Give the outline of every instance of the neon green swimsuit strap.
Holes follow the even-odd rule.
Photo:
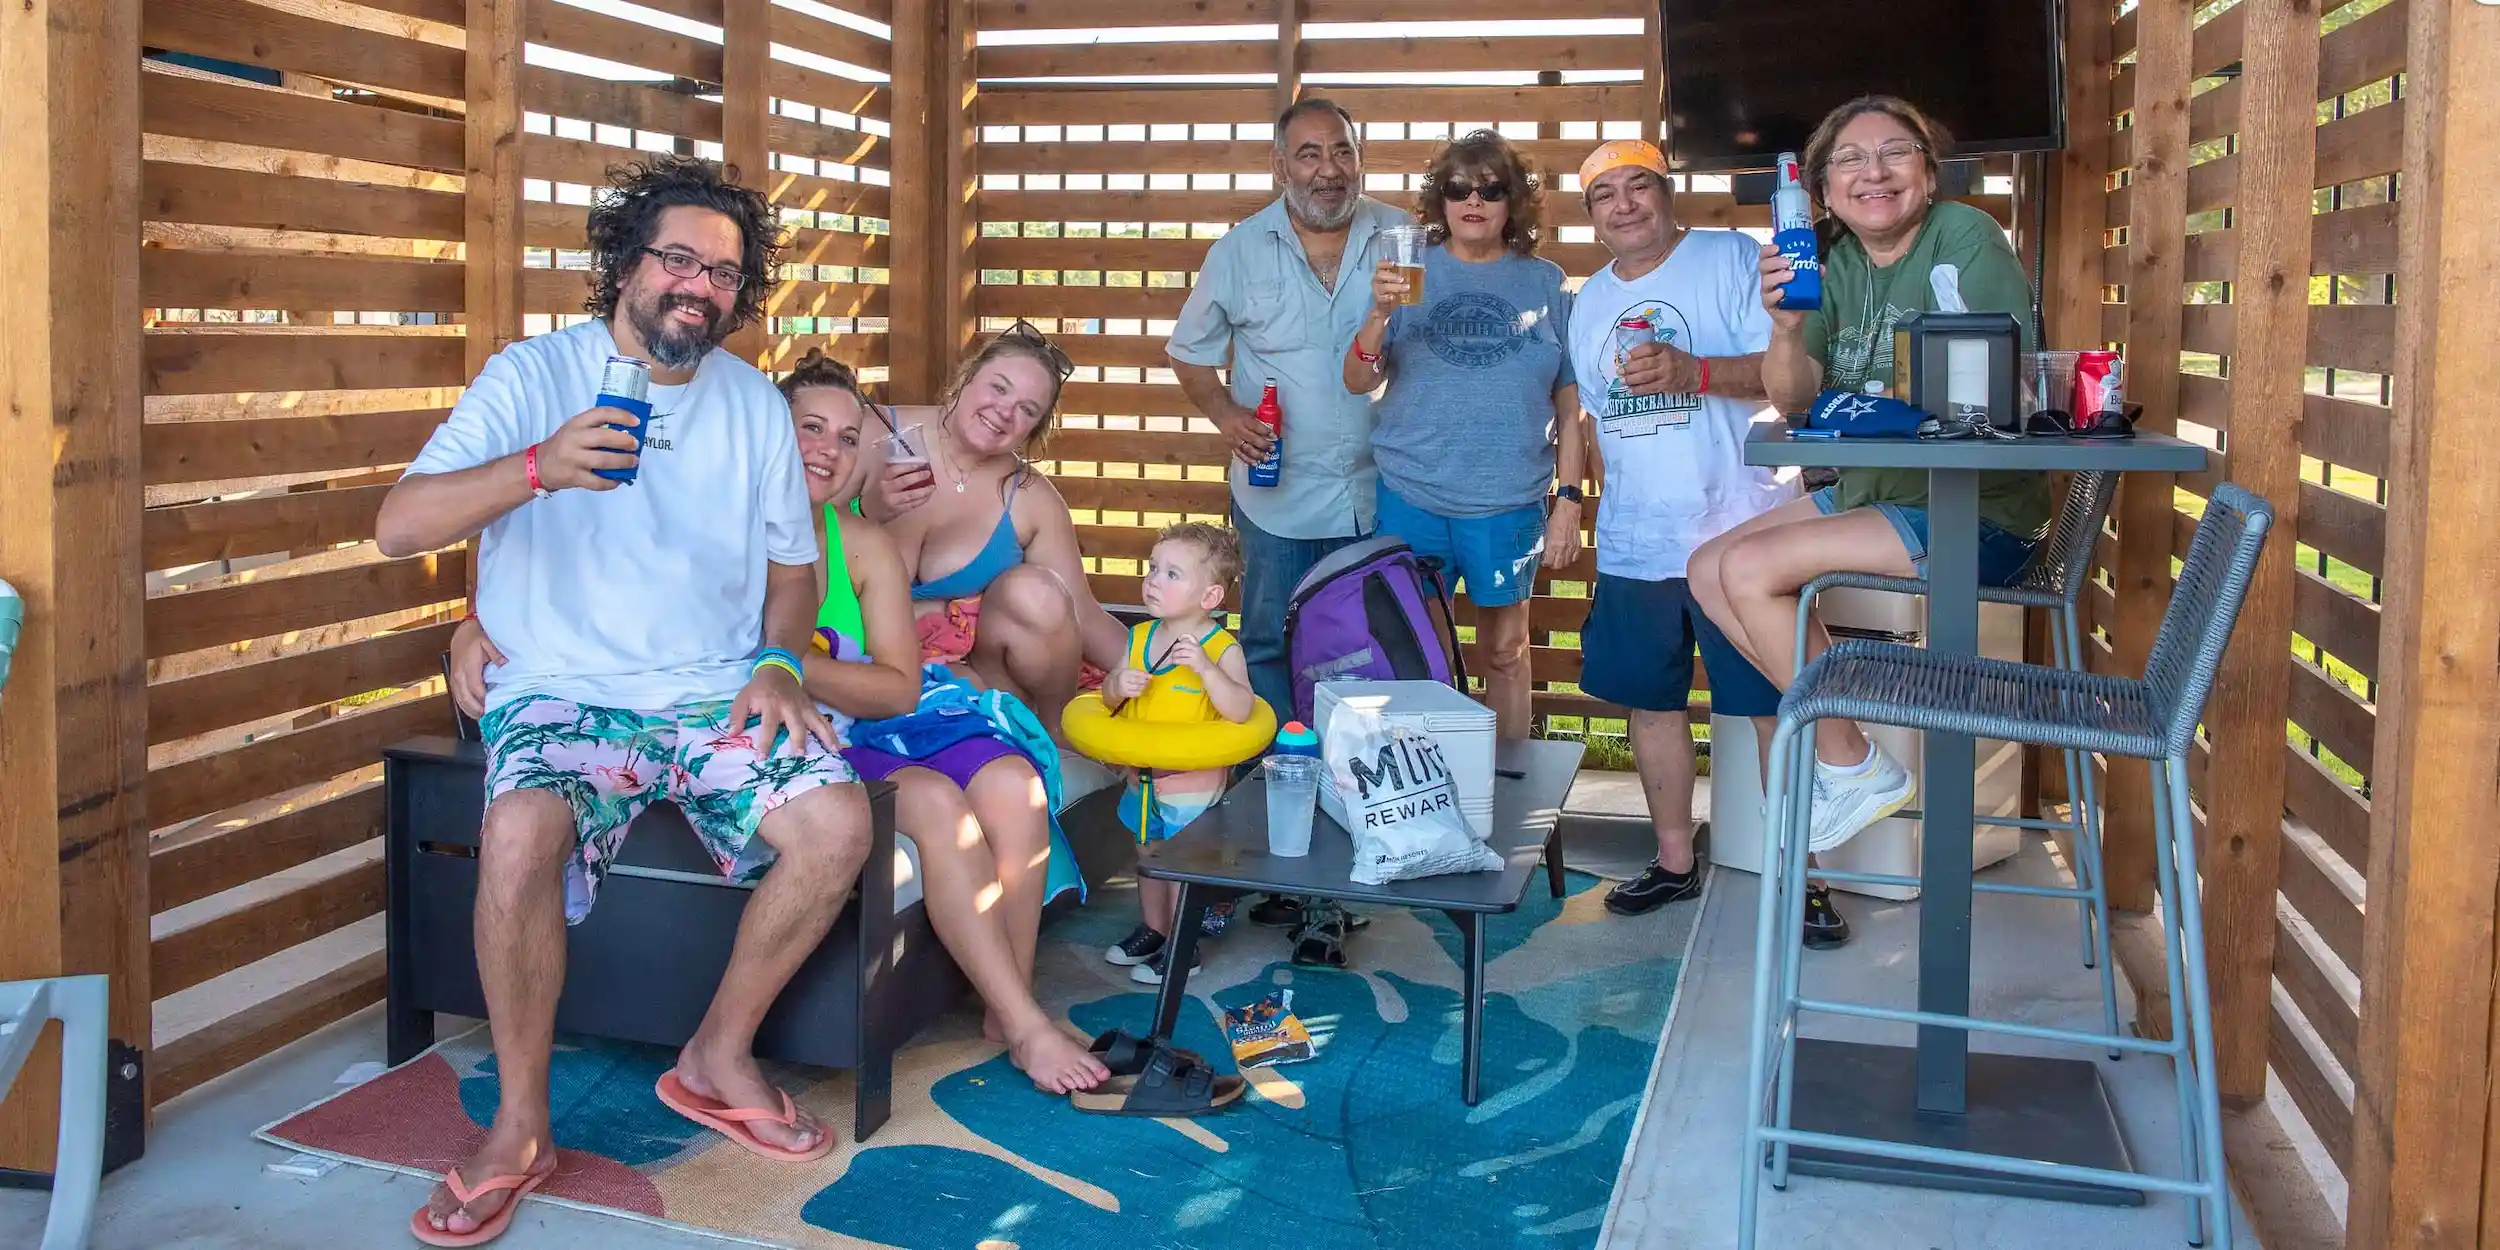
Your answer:
[[[827,591],[818,614],[818,627],[831,629],[865,647],[863,616],[857,593],[849,575],[845,554],[839,514],[836,505],[828,504],[825,509],[825,539],[827,562]],[[850,509],[856,515],[859,507],[855,500]]]

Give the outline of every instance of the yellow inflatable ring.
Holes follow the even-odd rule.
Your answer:
[[[1074,698],[1063,711],[1062,726],[1067,741],[1086,756],[1108,765],[1174,772],[1229,767],[1256,756],[1272,742],[1279,726],[1274,711],[1265,701],[1256,698],[1248,720],[1154,721],[1119,715],[1105,707],[1097,691],[1085,691]]]

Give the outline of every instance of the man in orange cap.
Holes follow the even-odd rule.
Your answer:
[[[1686,580],[1686,561],[1698,545],[1795,495],[1795,486],[1741,462],[1746,429],[1766,407],[1759,364],[1773,328],[1759,298],[1759,243],[1733,230],[1688,230],[1676,222],[1670,167],[1657,147],[1639,139],[1599,145],[1580,167],[1581,192],[1595,231],[1613,259],[1585,283],[1575,302],[1569,333],[1585,419],[1592,423],[1607,493],[1597,517],[1598,574],[1584,635],[1583,690],[1630,709],[1630,741],[1650,808],[1659,855],[1640,875],[1608,893],[1609,910],[1634,915],[1699,893],[1702,878],[1694,856],[1692,806],[1695,772],[1688,712],[1696,647],[1708,674],[1714,712],[1755,719],[1759,748],[1775,723],[1779,693],[1731,644],[1695,603]],[[1847,941],[1847,927],[1819,888],[1808,895],[1808,946],[1829,947]]]

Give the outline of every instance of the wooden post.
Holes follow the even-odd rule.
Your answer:
[[[898,9],[893,30],[893,90],[894,167],[912,176],[895,178],[892,192],[893,258],[889,329],[889,397],[897,402],[935,402],[973,327],[973,287],[978,277],[972,253],[977,231],[973,202],[976,179],[974,137],[975,26],[972,0],[928,0]]]
[[[724,61],[722,150],[724,163],[735,169],[744,185],[761,189],[771,186],[771,166],[768,132],[772,103],[767,81],[770,58],[770,0],[723,0]],[[732,335],[724,346],[741,358],[759,363],[771,334],[764,318]]]
[[[2500,828],[2491,821],[2500,769],[2500,575],[2500,360],[2489,333],[2488,312],[2500,298],[2500,223],[2479,186],[2500,156],[2500,9],[2467,0],[2410,0],[2399,248],[2395,402],[2390,431],[2386,573],[2362,985],[2361,1032],[2349,1177],[2348,1246],[2470,1247],[2500,1238],[2500,1153],[2492,1139],[2495,1065],[2494,992],[2495,889],[2500,887]]]
[[[2134,111],[2127,317],[2126,389],[2129,399],[2144,403],[2143,428],[2169,434],[2176,429],[2182,320],[2193,0],[2145,0],[2136,10],[2138,37]],[[2117,503],[2119,549],[2112,638],[2118,672],[2141,674],[2169,597],[2174,518],[2173,480],[2168,474],[2125,474]],[[2111,759],[2104,793],[2104,868],[2111,908],[2144,912],[2152,907],[2154,875],[2150,773],[2142,762]]]
[[[0,574],[25,596],[26,622],[0,709],[0,980],[97,973],[110,976],[107,1167],[133,1160],[144,1149],[144,1064],[151,1024],[145,798],[147,723],[141,548],[139,212],[140,0],[17,0],[0,8],[0,160],[11,176],[0,196],[0,229],[15,245],[0,288]],[[57,1029],[0,1104],[0,1169],[49,1172],[57,1123]]]
[[[1277,81],[1275,92],[1275,112],[1279,114],[1291,107],[1299,97],[1303,68],[1301,36],[1305,7],[1304,0],[1278,0]]]
[[[523,268],[521,140],[523,125],[520,79],[524,56],[525,6],[532,0],[467,0],[464,235],[466,366],[473,378],[494,354],[524,335],[521,290]]]
[[[1658,5],[1642,5],[1645,54],[1641,93],[1641,138],[1654,144],[1661,144],[1666,140],[1662,130],[1665,105],[1667,67],[1664,61],[1663,16]]]
[[[2213,752],[2208,775],[2222,780],[2202,796],[2209,820],[2202,848],[2207,952],[2220,1088],[2226,1101],[2257,1102],[2265,1093],[2285,779],[2284,764],[2300,478],[2300,441],[2308,336],[2319,43],[2318,15],[2310,0],[2250,0],[2244,8],[2239,187],[2233,225],[2238,266],[2232,291],[2233,324],[2226,436],[2231,480],[2270,501],[2276,510],[2274,534],[2249,589],[2206,712]]]

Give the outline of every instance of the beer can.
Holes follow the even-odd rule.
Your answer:
[[[2120,410],[2123,406],[2123,364],[2118,352],[2104,350],[2086,350],[2077,352],[2072,409],[2072,415],[2079,421],[2089,414]]]
[[[611,355],[603,367],[600,391],[601,395],[637,401],[648,401],[650,370],[646,363],[636,358]]]
[[[1619,367],[1633,348],[1655,341],[1655,329],[1646,316],[1635,315],[1619,319],[1613,333],[1613,340],[1615,359]]]

